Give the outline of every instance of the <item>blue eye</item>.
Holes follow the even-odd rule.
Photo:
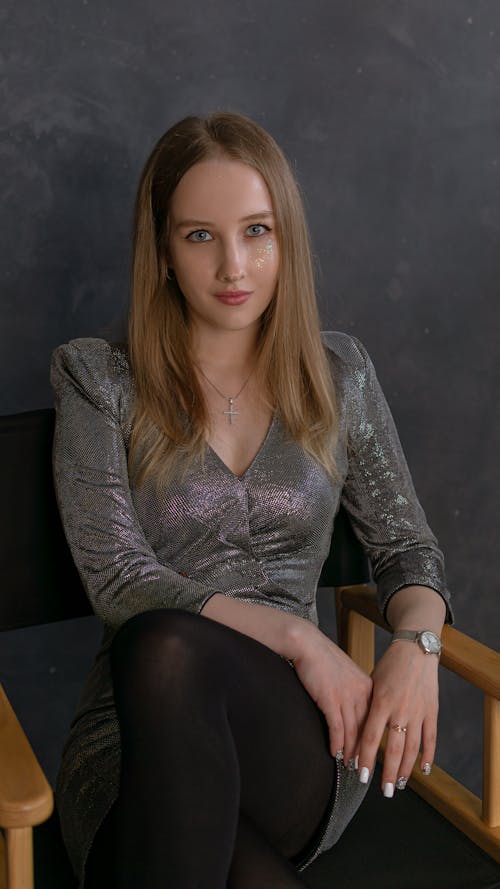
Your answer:
[[[252,237],[256,237],[264,234],[270,231],[269,227],[262,224],[253,224],[247,228],[247,233]]]
[[[207,230],[197,230],[192,232],[187,236],[187,240],[194,242],[198,242],[198,243],[207,241],[212,240],[212,237]]]

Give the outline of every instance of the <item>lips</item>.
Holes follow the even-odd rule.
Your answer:
[[[248,298],[252,295],[252,291],[247,291],[240,290],[236,291],[224,291],[213,294],[216,298],[225,304],[230,305],[240,305],[247,301]]]

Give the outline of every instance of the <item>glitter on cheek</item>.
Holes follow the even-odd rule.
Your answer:
[[[273,242],[269,241],[264,247],[259,247],[255,250],[257,255],[255,260],[255,264],[258,270],[262,271],[266,263],[269,259],[273,257]]]

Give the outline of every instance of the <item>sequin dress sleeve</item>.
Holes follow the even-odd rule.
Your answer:
[[[355,337],[337,333],[324,333],[324,342],[336,356],[342,356],[351,369],[348,375],[338,375],[348,381],[341,401],[346,413],[348,467],[340,500],[348,513],[355,533],[370,558],[377,589],[380,609],[384,615],[392,595],[405,585],[421,585],[430,587],[441,595],[447,606],[446,622],[453,623],[449,591],[446,584],[443,555],[431,530],[417,496],[391,412],[376,375],[373,364],[363,344]]]
[[[55,485],[59,508],[69,546],[95,613],[108,626],[115,628],[137,613],[154,608],[177,607],[198,612],[216,590],[181,575],[166,564],[162,564],[147,541],[136,514],[128,480],[126,444],[123,432],[128,410],[128,388],[122,384],[128,374],[128,362],[122,350],[101,340],[80,339],[56,348],[52,358],[51,380],[55,395],[56,421],[53,456]]]

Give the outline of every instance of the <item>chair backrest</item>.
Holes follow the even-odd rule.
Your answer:
[[[2,559],[2,592],[0,596],[0,630],[52,622],[91,614],[92,610],[73,562],[60,520],[53,486],[51,457],[55,416],[53,408],[0,417],[0,489],[4,492],[0,502],[0,551]],[[367,559],[351,528],[347,515],[341,510],[336,519],[332,547],[321,576],[320,585],[325,586],[366,582],[370,577]]]
[[[0,417],[0,489],[4,492],[0,501],[0,539],[2,593],[0,597],[0,629],[8,629],[44,623],[91,614],[91,607],[83,588],[66,542],[57,507],[52,478],[52,447],[55,413],[53,408]]]
[[[367,583],[371,581],[371,574],[370,563],[361,544],[355,535],[347,512],[341,507],[336,515],[329,554],[324,564],[319,582],[319,587],[333,587],[346,585]]]

